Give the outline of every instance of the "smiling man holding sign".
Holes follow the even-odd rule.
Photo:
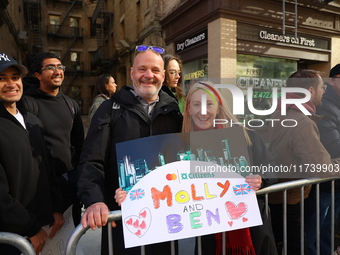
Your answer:
[[[159,134],[175,133],[180,131],[182,120],[182,115],[179,110],[176,100],[160,90],[165,76],[163,56],[164,49],[158,46],[138,45],[136,49],[134,62],[130,72],[131,79],[133,83],[132,87],[124,86],[109,99],[103,102],[94,115],[84,144],[79,167],[79,176],[78,189],[79,195],[86,208],[81,222],[84,227],[90,226],[93,230],[106,225],[109,210],[117,210],[119,206],[113,201],[114,193],[118,186],[118,173],[116,155],[116,143]],[[117,227],[113,232],[114,254],[138,254],[140,249],[124,249],[121,221],[117,223]],[[107,241],[108,237],[107,230],[104,229],[102,237],[102,254],[109,254]],[[146,248],[146,253],[150,255],[149,250],[157,254],[166,249],[163,245],[155,245]],[[147,150],[147,146],[142,149]]]

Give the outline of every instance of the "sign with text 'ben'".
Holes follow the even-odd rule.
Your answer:
[[[125,244],[125,248],[155,243],[186,238],[250,227],[262,224],[255,193],[244,181],[244,178],[236,173],[228,173],[225,178],[215,178],[209,173],[193,173],[189,170],[195,162],[188,161],[178,161],[160,167],[146,175],[131,189],[122,205],[122,216]],[[199,168],[211,166],[210,162],[196,162],[200,164]]]
[[[187,133],[162,135],[143,138],[117,144],[117,156],[120,186],[128,192],[126,200],[122,203],[122,218],[125,244],[126,248],[228,231],[255,226],[262,224],[255,193],[245,181],[244,176],[249,175],[249,157],[243,131],[240,127]]]

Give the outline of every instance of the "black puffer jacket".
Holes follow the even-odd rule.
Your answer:
[[[317,124],[319,129],[320,135],[320,139],[322,143],[332,158],[336,158],[340,157],[340,98],[329,84],[327,84],[327,88],[325,93],[322,99],[322,106],[318,107],[316,113],[324,116]],[[327,191],[331,191],[331,182],[320,184],[320,190]],[[335,181],[337,191],[340,190],[340,181]]]
[[[131,91],[131,87],[124,86],[121,90],[114,94],[111,99],[103,102],[94,115],[85,140],[78,169],[79,173],[78,190],[80,198],[86,207],[96,202],[104,202],[108,205],[110,210],[115,210],[120,209],[113,199],[115,191],[119,186],[118,181],[118,174],[115,145],[117,143],[154,135],[180,132],[182,124],[182,115],[179,110],[176,99],[172,98],[162,91],[159,92],[159,101],[155,106],[151,119],[147,115],[143,107],[139,101]],[[114,127],[110,126],[110,120],[112,109],[113,101],[115,108],[121,107],[121,110],[113,109],[116,113],[121,114]]]
[[[320,137],[321,141],[331,156],[331,158],[335,158],[340,157],[340,98],[328,83],[325,94],[323,95],[322,104],[321,106],[317,108],[317,114],[323,115],[323,119],[318,122],[318,126],[320,133]]]

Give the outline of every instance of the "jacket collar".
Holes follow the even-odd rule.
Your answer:
[[[340,96],[336,94],[336,93],[331,86],[327,83],[326,82],[327,88],[323,96],[322,101],[329,101],[335,105],[339,108],[340,108]]]
[[[316,110],[316,108],[314,104],[310,101],[307,102],[302,104],[311,114],[315,114]],[[301,99],[302,97],[296,94],[292,93],[287,93],[286,96],[287,99]],[[286,104],[286,110],[291,109],[295,109],[300,111],[300,109],[294,104]],[[282,99],[278,100],[277,110],[281,110],[281,100]]]
[[[9,113],[2,103],[0,103],[0,117],[4,117],[5,118],[14,120],[16,118],[11,114]],[[25,109],[26,108],[18,107],[21,106],[19,103],[21,100],[18,102],[17,103],[17,107],[22,115],[23,115],[23,116],[25,120],[26,116],[27,113]]]

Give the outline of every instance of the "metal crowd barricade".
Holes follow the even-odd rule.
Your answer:
[[[36,254],[33,248],[33,247],[27,239],[20,235],[12,233],[6,232],[0,232],[0,243],[6,244],[14,246],[20,250],[24,255],[34,255]]]
[[[301,221],[300,233],[301,237],[301,254],[304,254],[304,187],[308,185],[316,185],[317,198],[316,201],[316,208],[320,208],[319,189],[319,184],[325,182],[332,182],[331,187],[332,187],[331,192],[332,201],[331,206],[331,227],[332,225],[331,234],[332,239],[331,242],[331,251],[334,252],[334,235],[335,217],[334,213],[335,207],[334,196],[335,198],[334,187],[334,180],[340,179],[340,178],[330,177],[332,178],[315,178],[296,180],[282,183],[278,183],[262,189],[256,192],[257,195],[264,195],[266,203],[266,213],[269,214],[268,199],[268,194],[279,191],[283,191],[283,218],[283,254],[287,255],[287,190],[300,187],[301,191],[301,211],[300,209]],[[80,223],[71,235],[67,243],[65,255],[75,255],[77,245],[80,239],[90,227],[84,229]],[[121,220],[122,215],[120,210],[109,212],[108,222]],[[109,234],[109,254],[113,255],[112,238],[110,238],[112,228],[110,223],[108,228]],[[317,209],[316,233],[320,233],[320,211]],[[320,235],[317,235],[316,246],[318,255],[320,255]],[[200,236],[197,240],[198,246],[198,255],[202,255]],[[175,242],[171,241],[171,254],[175,255]],[[223,241],[222,246],[222,255],[226,254],[225,244]],[[141,255],[147,255],[143,246],[141,248]]]

